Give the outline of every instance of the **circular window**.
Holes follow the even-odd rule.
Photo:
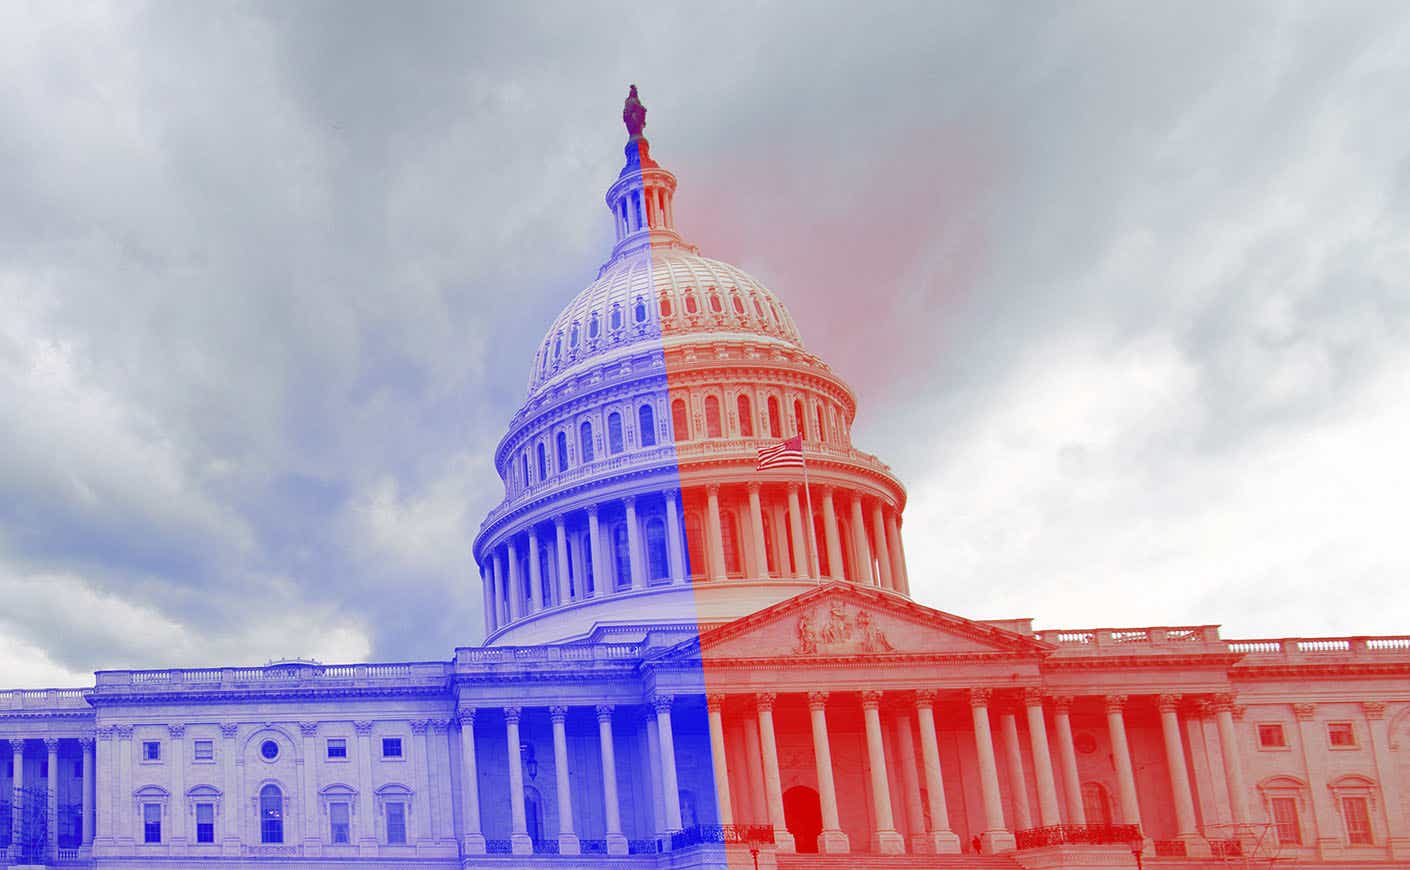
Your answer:
[[[1075,749],[1080,753],[1085,754],[1092,754],[1096,749],[1096,741],[1093,735],[1089,733],[1080,733],[1075,736],[1073,741]]]
[[[273,761],[278,757],[279,751],[279,745],[273,740],[264,740],[260,746],[260,753],[263,758],[268,761]]]

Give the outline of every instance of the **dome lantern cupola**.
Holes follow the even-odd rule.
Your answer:
[[[624,149],[626,162],[617,179],[607,192],[606,202],[613,215],[617,241],[608,264],[623,256],[644,248],[678,247],[695,250],[684,243],[674,225],[673,198],[677,183],[674,175],[656,162],[650,155],[649,142],[644,135],[646,108],[639,99],[636,86],[632,84],[624,105],[623,119],[629,133],[629,139]]]

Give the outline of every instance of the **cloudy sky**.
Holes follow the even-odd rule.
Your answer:
[[[0,4],[0,685],[82,684],[103,667],[260,663],[271,657],[438,659],[481,636],[477,579],[467,549],[481,517],[500,497],[490,452],[523,394],[534,347],[556,311],[593,278],[612,241],[602,194],[621,166],[621,103],[629,81],[640,85],[655,156],[679,174],[678,224],[706,253],[750,270],[788,302],[807,340],[860,394],[856,443],[889,461],[911,491],[905,527],[917,598],[973,618],[1032,616],[1045,627],[1220,623],[1229,637],[1410,632],[1410,544],[1404,499],[1410,474],[1410,9],[1401,4],[1096,4],[737,4],[700,18],[650,4],[60,4]]]

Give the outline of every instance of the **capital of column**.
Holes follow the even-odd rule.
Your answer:
[[[1058,695],[1049,697],[1055,712],[1060,713],[1069,713],[1075,700],[1074,696],[1070,695]]]
[[[596,706],[595,710],[597,719],[600,723],[605,721],[610,722],[613,716],[614,706],[609,704],[601,704]]]
[[[448,732],[451,724],[450,720],[440,719],[429,719],[428,722],[431,732],[437,734],[443,734]]]
[[[828,701],[829,693],[821,691],[807,693],[808,703],[810,711],[824,710]]]
[[[85,750],[92,750],[95,746],[95,740],[93,737],[84,736],[77,738],[81,748]]]
[[[423,735],[428,731],[430,722],[427,720],[413,720],[409,723],[412,733],[415,735]]]
[[[116,736],[120,740],[130,740],[134,733],[134,726],[127,724],[121,725],[113,725]]]
[[[721,486],[717,483],[710,483],[706,485],[707,495],[715,496],[717,497]]]
[[[564,705],[553,705],[548,708],[549,710],[551,721],[556,724],[560,724],[565,722],[568,711],[568,707]]]
[[[883,696],[883,692],[876,690],[865,690],[861,692],[861,698],[863,709],[879,709]]]
[[[923,689],[915,691],[915,699],[916,707],[922,709],[933,708],[938,696],[938,692],[933,689]]]
[[[1157,701],[1158,710],[1162,713],[1171,712],[1178,712],[1182,699],[1181,694],[1167,693],[1158,696]]]
[[[1363,711],[1367,719],[1374,720],[1378,720],[1383,718],[1385,712],[1386,704],[1378,701],[1368,701],[1361,704]]]
[[[1217,693],[1211,696],[1210,703],[1211,709],[1216,713],[1233,711],[1236,696],[1232,693]]]
[[[801,485],[795,482],[788,482],[787,485],[788,492],[792,495],[797,496],[801,489]]]
[[[167,729],[170,737],[177,739],[184,737],[186,726],[185,724],[168,724]]]
[[[476,708],[462,708],[457,711],[456,717],[462,727],[469,726],[473,727],[476,716]]]
[[[239,725],[234,723],[220,723],[219,726],[223,737],[227,739],[233,739],[237,736]],[[369,724],[369,729],[370,731],[370,722]]]
[[[25,739],[21,738],[12,738],[7,741],[12,752],[18,754],[23,753],[25,743]]]
[[[726,694],[720,693],[708,693],[706,696],[707,706],[707,710],[711,712],[717,712],[722,710],[727,698]]]
[[[53,754],[57,753],[60,740],[58,737],[44,737],[43,741],[49,754]]]
[[[114,729],[110,726],[100,726],[95,729],[95,735],[98,740],[107,741],[111,741],[114,735]]]
[[[1024,707],[1041,707],[1045,699],[1045,694],[1041,689],[1034,687],[1027,687],[1022,690],[1022,702]]]
[[[358,721],[353,723],[356,733],[363,736],[370,735],[374,723],[370,721]]]
[[[599,506],[594,503],[586,506],[586,512],[591,517],[596,517],[599,512]]]
[[[761,488],[759,483],[755,481],[750,481],[747,485],[747,491],[752,494],[758,494]]]
[[[1293,712],[1299,721],[1311,721],[1315,715],[1316,705],[1311,703],[1299,703],[1292,705]]]
[[[1103,701],[1107,713],[1119,713],[1123,712],[1128,696],[1124,695],[1113,694],[1104,696]]]
[[[977,708],[988,707],[992,698],[993,690],[988,688],[972,688],[970,691],[969,700],[971,707]]]
[[[1207,718],[1213,711],[1213,704],[1209,701],[1205,699],[1194,699],[1190,705],[1190,714],[1196,718],[1201,719]]]
[[[629,494],[621,497],[622,502],[626,507],[634,509],[636,499],[635,495]]]
[[[300,733],[305,737],[311,737],[316,735],[319,726],[319,722],[299,722]]]
[[[561,530],[565,528],[566,522],[566,518],[564,514],[559,513],[554,515],[552,519],[557,530]]]
[[[507,723],[518,724],[521,718],[522,711],[522,707],[518,706],[504,706],[503,711]]]
[[[669,712],[673,704],[674,696],[669,694],[653,694],[649,700],[650,705],[658,714],[662,712]]]
[[[757,710],[761,712],[768,711],[772,711],[776,698],[776,693],[768,692],[763,692],[755,694],[755,702]]]

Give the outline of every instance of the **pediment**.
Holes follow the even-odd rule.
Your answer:
[[[878,589],[846,583],[831,583],[801,594],[756,613],[704,633],[696,641],[676,647],[667,657],[701,656],[706,659],[816,659],[842,657],[906,655],[1040,657],[1052,649],[1051,645],[1012,631],[932,609]]]

